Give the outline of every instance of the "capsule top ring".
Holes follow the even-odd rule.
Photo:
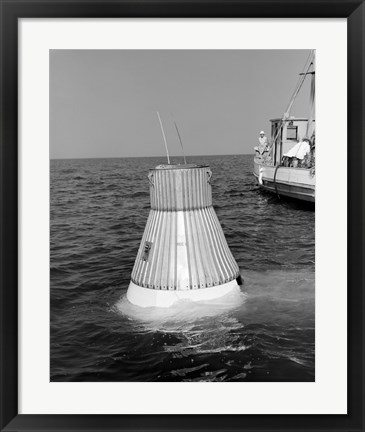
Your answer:
[[[150,169],[150,171],[159,170],[168,170],[187,169],[206,168],[210,167],[208,166],[210,165],[202,164],[160,164],[154,168]]]
[[[150,188],[151,208],[154,210],[160,210],[175,211],[201,209],[212,206],[211,177],[211,171],[209,165],[185,164],[183,165],[160,165],[154,169],[150,170],[148,176],[150,183]]]

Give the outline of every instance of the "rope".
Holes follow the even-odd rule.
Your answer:
[[[294,101],[301,87],[312,64],[312,60],[313,52],[311,50],[307,58],[303,69],[302,70],[303,75],[300,75],[300,77],[297,83],[297,85],[291,97],[290,101],[286,110],[286,112],[290,113],[289,112]]]
[[[280,199],[280,195],[279,195],[277,187],[276,178],[277,172],[280,167],[280,165],[277,165],[275,170],[274,177],[274,181],[275,191],[279,199]]]
[[[313,124],[313,120],[315,116],[315,77],[314,72],[311,79],[311,85],[309,102],[310,106],[310,113],[307,125],[306,132],[306,134],[309,138],[311,132],[310,128],[312,128]],[[313,131],[314,133],[314,128]]]
[[[305,65],[303,69],[303,75],[300,75],[300,77],[298,81],[295,89],[292,95],[289,103],[283,117],[280,122],[277,129],[276,134],[270,146],[269,151],[269,155],[271,151],[273,147],[273,146],[277,139],[281,129],[281,127],[286,119],[289,117],[290,111],[291,108],[304,82],[308,72],[313,63],[312,57],[314,54],[313,49],[309,54],[305,63]]]

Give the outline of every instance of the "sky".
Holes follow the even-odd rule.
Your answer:
[[[253,148],[257,143],[260,130],[264,130],[270,138],[270,119],[282,117],[288,104],[309,54],[309,50],[50,50],[50,159],[63,158],[131,157],[165,156],[165,146],[157,114],[159,110],[165,132],[170,156],[180,156],[182,152],[174,121],[178,126],[186,155],[253,154]],[[298,117],[309,117],[309,79],[307,79],[291,111],[291,115]]]

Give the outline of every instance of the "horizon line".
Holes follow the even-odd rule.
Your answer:
[[[166,155],[159,155],[155,156],[112,156],[78,157],[61,157],[51,158],[48,160],[70,160],[81,159],[79,160],[86,159],[119,159],[142,158],[166,158]],[[212,156],[237,156],[250,155],[254,155],[254,153],[234,153],[232,154],[218,154],[190,155],[186,155],[187,158],[201,157]],[[183,156],[178,155],[180,156],[169,156],[172,158],[179,158],[183,159]]]

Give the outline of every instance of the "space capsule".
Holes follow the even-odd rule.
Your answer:
[[[229,248],[212,204],[211,171],[210,166],[193,164],[175,165],[158,165],[149,171],[150,196],[151,208],[131,276],[127,297],[130,302],[141,307],[168,307],[179,300],[205,301],[223,296],[233,290],[237,290],[241,282],[238,266]]]

